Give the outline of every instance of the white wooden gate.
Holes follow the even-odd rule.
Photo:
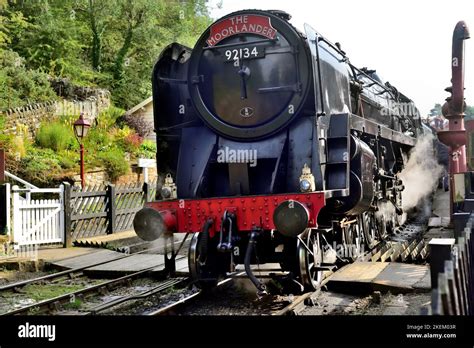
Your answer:
[[[19,245],[33,245],[59,243],[63,242],[64,226],[63,195],[64,191],[63,184],[59,188],[49,189],[30,188],[22,189],[15,185],[12,190],[13,195],[13,241]],[[39,194],[48,194],[56,197],[52,199],[32,199]]]

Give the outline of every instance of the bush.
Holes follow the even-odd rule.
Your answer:
[[[122,117],[125,112],[125,110],[116,107],[110,106],[110,107],[104,110],[98,115],[97,122],[97,127],[100,129],[106,130],[114,125],[120,117]]]
[[[114,183],[119,177],[123,175],[128,174],[129,170],[129,165],[125,159],[125,156],[122,150],[114,149],[100,154],[98,157],[101,161],[109,178]]]
[[[19,174],[22,178],[39,186],[48,186],[53,179],[61,173],[61,167],[59,157],[56,152],[50,149],[37,149],[33,147],[29,147],[26,155],[20,162]]]
[[[124,123],[134,130],[143,138],[150,134],[153,130],[153,125],[149,122],[145,120],[143,116],[139,115],[135,115],[129,114],[123,117],[123,119]]]
[[[108,151],[113,144],[113,140],[112,136],[105,131],[103,131],[97,128],[91,128],[88,134],[84,140],[84,145],[87,150],[92,151]]]
[[[62,168],[67,169],[72,169],[76,167],[76,162],[72,159],[66,156],[67,155],[63,152],[59,158],[59,163]]]
[[[57,151],[65,150],[68,146],[71,146],[74,140],[73,130],[66,126],[57,122],[54,123],[41,125],[41,126],[36,136],[36,141],[39,146],[43,148],[51,149]]]
[[[149,140],[145,140],[141,145],[138,151],[138,156],[141,158],[155,158],[156,156],[157,147],[155,142]]]
[[[137,134],[130,134],[123,139],[124,146],[124,150],[127,152],[133,153],[133,154],[137,153],[144,139]]]
[[[24,63],[24,59],[20,57],[17,53],[10,50],[6,50],[0,49],[0,89],[3,95],[0,99],[0,109],[5,109],[22,106],[28,104],[38,102],[43,102],[57,99],[56,95],[50,86],[48,79],[46,74],[42,72],[25,68]]]
[[[5,127],[5,118],[4,116],[0,116],[0,148],[7,149],[7,151],[11,148],[13,141],[14,136],[10,134],[6,134],[4,131]]]

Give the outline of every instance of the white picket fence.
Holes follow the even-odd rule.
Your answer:
[[[59,188],[46,189],[34,188],[20,188],[14,185],[12,189],[13,230],[13,241],[20,246],[25,245],[36,245],[58,243],[62,243],[64,235],[64,206],[63,202],[64,196],[64,188],[62,184]],[[58,198],[52,199],[32,199],[36,194],[52,194]]]

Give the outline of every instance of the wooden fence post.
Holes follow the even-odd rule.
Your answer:
[[[72,217],[71,198],[71,192],[72,188],[70,184],[66,182],[63,183],[64,187],[63,203],[64,205],[63,209],[64,211],[64,234],[63,247],[72,247],[72,233],[71,229],[72,225],[71,215]]]
[[[455,240],[451,238],[434,238],[429,242],[430,252],[430,267],[431,285],[431,289],[438,288],[438,274],[444,273],[445,260],[451,260],[451,254],[452,248],[455,243]]]
[[[108,225],[107,234],[112,234],[115,232],[116,226],[116,218],[115,189],[115,185],[112,184],[108,184],[107,187],[106,191],[107,209],[107,213]]]

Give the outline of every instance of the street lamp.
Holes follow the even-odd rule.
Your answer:
[[[77,139],[80,145],[80,172],[81,184],[83,191],[85,187],[84,166],[84,148],[82,140],[86,136],[89,129],[91,125],[90,122],[83,117],[83,113],[81,113],[78,119],[73,124],[74,128],[74,132]]]

